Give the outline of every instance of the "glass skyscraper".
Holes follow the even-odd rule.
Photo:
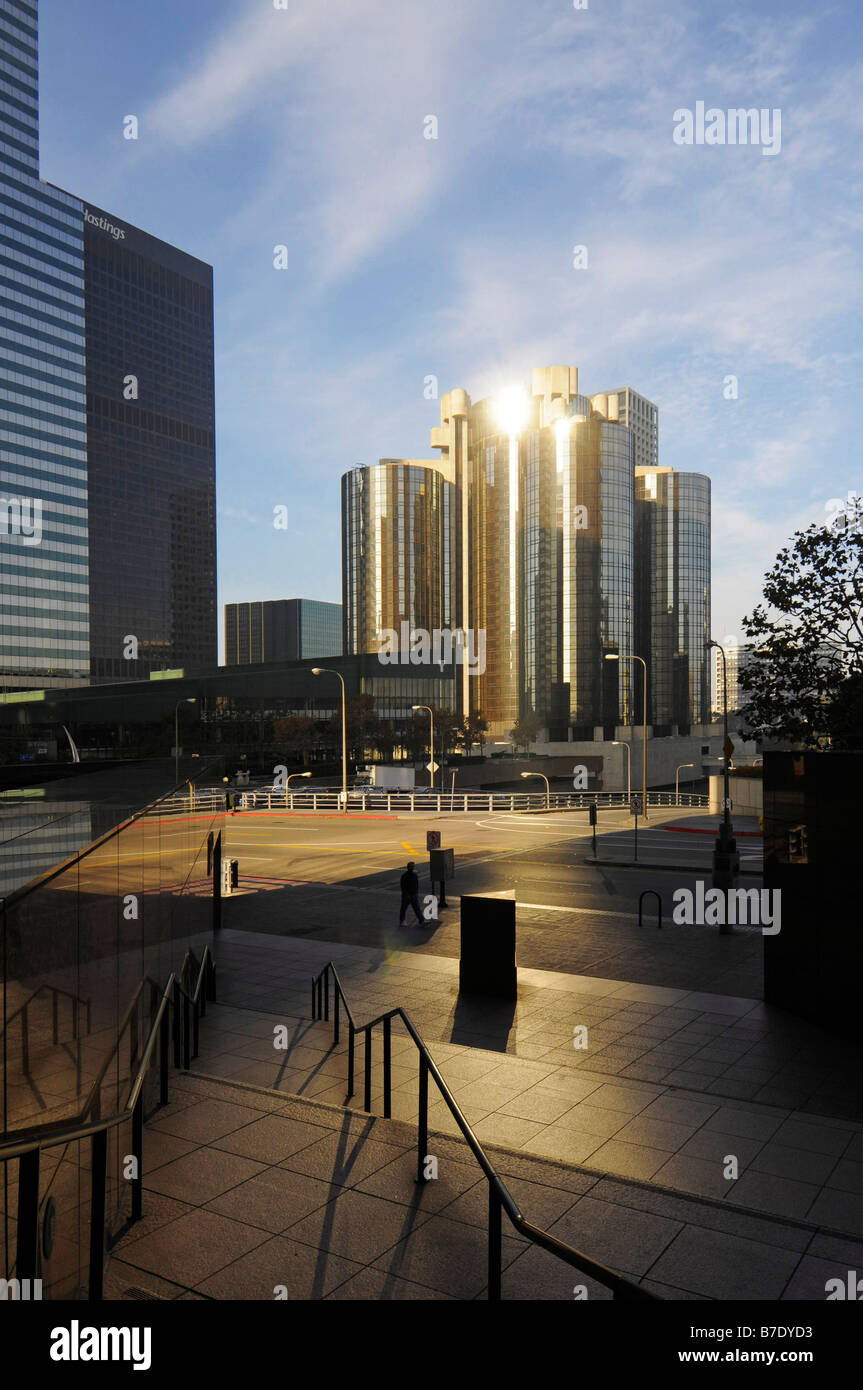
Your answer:
[[[710,637],[710,564],[711,542],[710,480],[702,474],[673,472],[670,468],[636,468],[636,649],[650,654],[648,665],[648,721],[657,733],[670,733],[674,727],[687,734],[692,726],[711,721],[710,661],[706,643]]]
[[[212,268],[39,178],[37,7],[28,0],[0,0],[0,686],[22,688],[132,678],[153,670],[213,662],[217,652]]]
[[[342,476],[342,522],[344,654],[380,652],[383,631],[395,632],[401,644],[402,623],[411,631],[451,630],[454,625],[455,579],[454,488],[435,461],[381,460],[377,465],[359,466]]]
[[[710,627],[710,485],[706,477],[657,467],[658,411],[654,404],[628,387],[590,397],[580,394],[576,367],[534,368],[529,392],[509,392],[472,403],[466,390],[451,391],[440,400],[441,423],[431,431],[431,446],[441,450],[441,460],[382,461],[375,469],[356,469],[342,477],[345,653],[373,652],[376,633],[408,616],[413,626],[433,627],[418,613],[438,613],[437,623],[485,634],[485,667],[473,676],[466,666],[456,669],[456,706],[463,715],[480,709],[494,735],[506,735],[525,714],[535,714],[551,741],[614,738],[617,727],[642,721],[641,676],[630,661],[605,661],[605,655],[642,656],[649,667],[648,719],[661,731],[710,722],[708,664],[704,645]],[[423,484],[416,501],[423,514],[419,529],[406,500],[406,461],[416,483],[439,474],[436,485]],[[648,473],[659,491],[649,496]]]
[[[342,621],[342,605],[318,600],[293,599],[225,604],[225,665],[251,664],[341,656],[343,648]]]
[[[25,0],[0,0],[0,615],[0,683],[22,687],[66,684],[89,673],[90,645],[84,245],[82,203],[39,180],[38,147],[37,9]]]
[[[214,664],[217,658],[214,364],[212,267],[89,204],[84,207],[91,660],[92,679],[99,682],[145,676],[152,670]]]

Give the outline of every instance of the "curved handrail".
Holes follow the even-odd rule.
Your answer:
[[[451,1092],[421,1036],[407,1013],[400,1006],[386,1011],[357,1029],[335,966],[330,960],[312,981],[313,1018],[321,1016],[320,1007],[323,1002],[325,1022],[329,1017],[329,975],[333,975],[334,1021],[334,1042],[339,1042],[339,1002],[343,1003],[349,1022],[349,1095],[353,1094],[355,1033],[365,1032],[365,1111],[371,1111],[371,1031],[379,1024],[384,1024],[384,1118],[390,1117],[390,1031],[392,1018],[399,1018],[404,1024],[420,1054],[418,1181],[426,1180],[423,1169],[427,1139],[427,1082],[430,1074],[489,1184],[489,1300],[500,1300],[500,1211],[504,1210],[515,1229],[532,1242],[611,1289],[615,1298],[657,1300],[657,1296],[562,1241],[526,1219],[487,1155]]]
[[[152,1061],[157,1038],[160,1038],[161,1104],[168,1103],[168,1006],[183,997],[184,1068],[190,1067],[190,1011],[194,1006],[194,1038],[197,1045],[198,1015],[206,1010],[206,994],[215,999],[215,964],[208,944],[203,953],[194,990],[189,994],[175,972],[171,972],[157,1008],[124,1108],[110,1117],[83,1122],[89,1099],[79,1120],[71,1125],[63,1120],[19,1131],[14,1140],[0,1145],[0,1164],[19,1159],[17,1274],[20,1279],[36,1278],[37,1252],[37,1220],[39,1205],[39,1161],[42,1150],[92,1139],[89,1293],[90,1301],[101,1301],[103,1289],[105,1232],[105,1201],[107,1182],[107,1136],[110,1130],[132,1120],[132,1151],[136,1161],[135,1176],[131,1177],[132,1201],[131,1222],[139,1220],[143,1213],[143,1085]],[[192,953],[187,951],[180,974],[184,975]]]

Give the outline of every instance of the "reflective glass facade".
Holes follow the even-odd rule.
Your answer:
[[[381,631],[388,629],[400,634],[403,622],[412,630],[453,629],[455,608],[454,487],[433,464],[384,459],[377,465],[356,467],[342,477],[342,523],[344,654],[379,652]]]
[[[338,656],[342,654],[342,605],[309,599],[292,599],[229,604],[225,606],[225,660],[228,665]]]
[[[0,0],[0,682],[10,686],[39,686],[86,677],[89,671],[88,574],[88,499],[84,253],[81,202],[38,180],[37,11],[27,0]]]
[[[131,679],[154,670],[207,664],[217,660],[213,300],[211,267],[89,204],[84,208],[90,542],[91,668],[94,681]]]
[[[485,671],[472,677],[458,668],[456,706],[462,715],[480,709],[493,737],[506,736],[523,715],[534,713],[551,740],[614,738],[617,727],[642,722],[643,668],[632,660],[605,661],[607,655],[644,658],[648,668],[648,722],[682,730],[710,721],[708,667],[702,648],[710,627],[710,485],[700,474],[674,474],[657,466],[658,410],[630,388],[589,397],[579,392],[577,368],[555,366],[533,369],[530,392],[514,390],[472,403],[467,391],[457,389],[441,398],[441,424],[431,431],[431,445],[440,450],[440,503],[423,493],[422,535],[433,539],[418,546],[402,461],[384,461],[375,469],[355,469],[343,478],[343,536],[346,652],[374,652],[380,627],[397,627],[402,613],[416,626],[460,626],[485,639]],[[649,499],[641,476],[649,471],[659,491]],[[439,618],[417,618],[422,603]]]
[[[710,637],[710,556],[711,552],[710,479],[700,474],[638,469],[636,479],[636,535],[637,603],[636,634],[637,650],[650,653],[648,680],[648,721],[657,733],[670,732],[675,725],[681,733],[710,720],[710,659],[705,644]]]

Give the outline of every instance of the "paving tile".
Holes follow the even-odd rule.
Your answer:
[[[628,1114],[620,1110],[601,1109],[593,1105],[591,1096],[586,1102],[581,1102],[570,1109],[559,1123],[561,1128],[568,1128],[575,1132],[584,1132],[595,1136],[599,1139],[608,1139],[624,1128],[630,1119]]]
[[[150,1129],[157,1132],[164,1132],[201,1143],[209,1143],[251,1122],[260,1118],[259,1112],[249,1106],[209,1098],[186,1107],[177,1114],[151,1122]]]
[[[145,1190],[155,1191],[193,1205],[202,1205],[228,1189],[248,1179],[261,1170],[262,1164],[231,1154],[221,1153],[212,1148],[198,1148],[192,1152],[168,1163],[145,1177]]]
[[[711,1298],[722,1300],[774,1300],[780,1297],[799,1260],[797,1253],[718,1231],[687,1225],[650,1268],[650,1277],[673,1287],[682,1287]]]
[[[504,1177],[505,1184],[526,1220],[546,1230],[565,1213],[578,1199],[578,1193],[562,1192],[552,1187],[523,1179]],[[444,1214],[450,1219],[466,1222],[486,1230],[488,1225],[488,1184],[484,1179],[477,1183],[447,1206]],[[512,1239],[517,1237],[515,1230],[504,1214],[503,1229]]]
[[[692,1123],[683,1123],[656,1118],[643,1112],[617,1131],[615,1138],[623,1142],[645,1145],[651,1148],[676,1152],[693,1134],[698,1126]]]
[[[368,1264],[431,1218],[426,1213],[367,1193],[342,1189],[334,1200],[303,1218],[285,1232],[292,1239],[363,1264]]]
[[[202,1280],[196,1287],[199,1292],[218,1300],[273,1300],[277,1286],[285,1286],[290,1301],[303,1301],[323,1298],[362,1269],[357,1263],[281,1236],[271,1238],[218,1273]]]
[[[636,1144],[621,1142],[617,1139],[613,1139],[591,1154],[589,1160],[590,1167],[630,1178],[645,1180],[651,1178],[667,1159],[667,1151]]]
[[[792,1219],[804,1220],[819,1190],[817,1185],[750,1169],[733,1184],[731,1199],[737,1205],[751,1207],[757,1210]]]
[[[486,1230],[443,1217],[433,1216],[375,1261],[375,1267],[383,1272],[446,1292],[457,1299],[474,1299],[486,1287],[488,1251]],[[502,1268],[506,1268],[525,1247],[504,1233],[502,1237]]]
[[[553,1123],[572,1110],[575,1103],[572,1099],[558,1091],[548,1091],[541,1086],[521,1094],[502,1107],[499,1113],[528,1120],[536,1120],[544,1124]]]
[[[832,1228],[838,1232],[852,1236],[863,1236],[863,1196],[825,1187],[816,1198],[807,1215],[807,1219],[811,1222]]]
[[[681,1155],[708,1160],[715,1164],[722,1166],[727,1156],[734,1156],[738,1161],[738,1166],[741,1170],[751,1164],[763,1148],[762,1139],[753,1139],[702,1128],[681,1147]]]
[[[306,1173],[326,1181],[331,1181],[341,1186],[354,1186],[399,1156],[405,1150],[392,1144],[368,1138],[364,1134],[333,1133],[284,1159],[279,1166],[298,1172]]]
[[[640,1113],[642,1117],[661,1119],[683,1124],[703,1125],[719,1108],[718,1104],[668,1094],[664,1094],[654,1100]]]
[[[162,1131],[157,1131],[145,1125],[143,1157],[143,1169],[145,1176],[167,1163],[193,1150],[197,1145],[192,1141],[179,1138]]]
[[[279,1115],[266,1115],[214,1142],[214,1148],[256,1159],[265,1163],[276,1163],[325,1136],[327,1132],[322,1126],[298,1121]]]
[[[661,1185],[702,1197],[725,1198],[734,1182],[725,1178],[721,1160],[710,1160],[678,1152],[652,1173],[653,1180]]]
[[[476,1137],[483,1145],[494,1144],[518,1148],[548,1127],[534,1120],[521,1119],[507,1114],[493,1113],[478,1121],[473,1127]]]
[[[828,1282],[838,1278],[841,1282],[846,1302],[848,1295],[848,1280],[849,1266],[843,1262],[805,1255],[800,1262],[789,1284],[781,1297],[783,1301],[833,1301],[830,1296],[837,1292],[834,1286],[828,1290]],[[863,1285],[859,1294],[863,1297]]]
[[[611,1084],[601,1086],[591,1094],[590,1105],[631,1115],[639,1113],[661,1094],[660,1088],[650,1087],[619,1086]]]
[[[501,1294],[503,1301],[576,1301],[609,1301],[614,1296],[607,1287],[539,1247],[530,1246],[502,1273]]]
[[[332,1200],[343,1189],[324,1181],[278,1168],[267,1168],[255,1176],[209,1201],[206,1209],[245,1223],[259,1227],[270,1233],[278,1234],[314,1210]]]
[[[646,1273],[682,1229],[682,1223],[667,1218],[632,1210],[596,1199],[592,1194],[580,1198],[561,1219],[551,1227],[551,1233],[568,1244],[619,1273],[636,1276]]]
[[[527,1140],[521,1147],[525,1153],[553,1159],[563,1163],[578,1164],[588,1159],[604,1142],[599,1136],[581,1131],[575,1131],[571,1127],[551,1125],[546,1127],[531,1139]]]
[[[765,1141],[775,1135],[783,1121],[779,1118],[751,1110],[720,1106],[705,1124],[705,1128],[719,1130],[731,1134],[737,1134],[742,1137],[759,1138]]]
[[[331,1293],[325,1296],[327,1301],[369,1301],[378,1302],[416,1300],[425,1301],[454,1301],[450,1295],[438,1290],[387,1274],[383,1271],[369,1267],[362,1270],[341,1284]]]
[[[198,1209],[160,1227],[155,1231],[125,1245],[123,1252],[124,1261],[187,1287],[194,1287],[197,1282],[236,1260],[267,1238],[264,1232],[205,1210]],[[242,1297],[237,1291],[232,1297]]]
[[[836,1160],[834,1156],[788,1146],[773,1140],[762,1147],[752,1161],[752,1170],[785,1178],[822,1185],[836,1167]]]
[[[430,1155],[437,1158],[438,1176],[421,1183],[416,1182],[417,1158],[413,1150],[387,1164],[356,1185],[356,1190],[377,1196],[428,1212],[435,1212],[448,1206],[469,1190],[479,1185],[487,1195],[487,1185],[477,1164],[462,1151],[460,1161],[447,1156],[434,1154],[435,1144],[429,1142]]]
[[[847,1147],[850,1139],[849,1132],[826,1125],[820,1125],[793,1118],[784,1121],[773,1137],[777,1143],[791,1147],[839,1157]]]
[[[855,1193],[863,1194],[863,1162],[843,1157],[831,1172],[827,1180],[828,1186]]]

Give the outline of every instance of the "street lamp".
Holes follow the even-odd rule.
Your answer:
[[[618,653],[606,653],[604,659],[608,661],[627,661],[640,662],[643,668],[643,731],[642,735],[643,745],[642,773],[643,793],[642,816],[646,820],[648,815],[647,794],[647,665],[644,659],[635,655],[622,656]]]
[[[434,716],[432,707],[422,705],[413,705],[412,710],[416,712],[423,710],[429,713],[430,718],[430,790],[434,790]]]
[[[724,798],[723,817],[715,844],[714,853],[712,886],[726,891],[734,887],[739,863],[730,815],[729,768],[731,750],[729,746],[728,719],[727,666],[724,647],[711,638],[705,644],[706,651],[714,647],[721,652],[723,669],[723,693],[724,753],[723,776]],[[726,920],[720,927],[720,934],[730,934],[732,929]]]
[[[286,781],[286,791],[289,786],[291,780],[296,777],[303,778],[309,778],[313,775],[311,771],[305,771],[288,775]]]
[[[540,777],[544,780],[546,787],[546,803],[547,809],[550,809],[550,795],[549,780],[547,776],[539,772],[534,772],[524,771],[520,773],[521,778]]]
[[[623,746],[627,754],[627,796],[629,801],[631,801],[631,748],[629,742],[619,741],[612,741],[612,746]]]
[[[175,743],[174,747],[175,757],[175,787],[179,782],[179,743],[178,720],[179,708],[182,703],[196,703],[196,697],[187,697],[178,701],[175,706]]]
[[[679,806],[679,771],[685,768],[693,768],[694,764],[682,764],[677,767],[675,781],[675,804]]]
[[[347,749],[346,726],[346,693],[344,679],[339,671],[332,668],[322,668],[316,667],[312,669],[312,674],[316,676],[326,673],[337,675],[341,683],[342,699],[342,812],[347,814]]]

